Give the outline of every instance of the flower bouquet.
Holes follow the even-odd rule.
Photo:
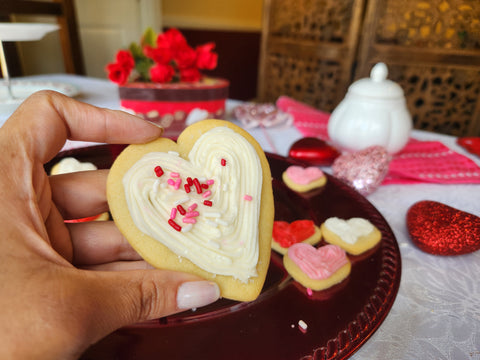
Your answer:
[[[201,70],[212,70],[217,67],[218,54],[214,52],[215,44],[211,42],[193,48],[189,45],[181,32],[173,28],[157,35],[150,27],[142,36],[140,43],[132,43],[128,49],[118,50],[114,61],[106,66],[106,70],[111,81],[119,85],[119,91],[121,106],[127,110],[159,124],[165,128],[165,135],[175,137],[184,129],[186,125],[193,117],[212,118],[220,118],[224,116],[226,99],[228,95],[229,82],[223,79],[207,77],[202,74]]]

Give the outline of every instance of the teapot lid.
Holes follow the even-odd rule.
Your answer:
[[[387,79],[388,71],[387,65],[381,62],[375,65],[371,70],[369,78],[363,78],[350,85],[348,92],[355,95],[359,95],[367,97],[387,99],[400,98],[404,96],[404,93],[401,87],[396,83]]]

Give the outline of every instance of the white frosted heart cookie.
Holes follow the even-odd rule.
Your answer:
[[[107,196],[112,215],[119,229],[131,244],[147,262],[158,268],[189,272],[215,282],[219,285],[222,297],[243,301],[253,300],[259,295],[264,283],[269,264],[274,208],[270,169],[265,155],[258,143],[245,131],[232,123],[220,120],[204,120],[196,123],[186,128],[176,142],[162,137],[148,144],[128,146],[118,157],[111,168],[107,183]]]
[[[282,179],[287,186],[294,191],[302,193],[307,192],[314,189],[319,188],[325,185],[327,180],[326,176],[319,167],[303,167],[295,165],[291,165],[284,171],[282,175]]]
[[[368,220],[361,218],[351,218],[346,220],[335,217],[330,217],[321,226],[322,234],[325,241],[331,244],[338,245],[351,255],[358,255],[372,248],[380,242],[381,238],[381,232],[372,224]]]

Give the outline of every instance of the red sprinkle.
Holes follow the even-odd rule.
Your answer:
[[[208,189],[209,187],[209,185],[205,183],[201,184],[201,187],[204,189]]]
[[[185,215],[186,214],[186,210],[184,209],[182,205],[177,205],[177,208],[181,215]]]
[[[193,183],[195,187],[198,194],[201,194],[202,193],[202,189],[198,179],[196,177],[194,180],[193,178]]]
[[[194,182],[193,184],[193,181],[191,177],[187,177],[187,179],[186,179],[189,186],[193,186]]]
[[[188,184],[184,184],[184,188],[186,193],[190,193],[191,191],[191,189],[189,185]]]
[[[226,166],[226,159],[221,158],[223,159],[221,159],[221,164],[222,166]]]
[[[210,206],[211,208],[212,204],[212,201],[208,200],[206,200],[202,203],[206,206]]]
[[[154,169],[155,173],[157,177],[161,177],[164,173],[163,169],[159,166],[156,166]]]
[[[173,227],[175,230],[180,231],[181,231],[181,226],[176,223],[173,219],[169,219],[168,221],[169,225]]]

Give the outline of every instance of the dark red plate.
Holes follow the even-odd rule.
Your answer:
[[[269,153],[268,157],[272,170],[275,201],[276,220],[312,219],[319,225],[329,217],[335,216],[343,218],[362,217],[369,219],[382,232],[383,238],[379,245],[365,254],[350,258],[352,262],[351,274],[344,282],[332,288],[309,295],[306,289],[291,279],[283,268],[281,255],[272,252],[271,263],[263,291],[257,300],[249,303],[241,303],[223,299],[203,308],[120,329],[105,338],[87,350],[81,359],[243,359],[345,359],[358,349],[378,328],[391,309],[399,287],[401,272],[401,261],[398,246],[390,227],[380,213],[363,196],[329,175],[327,184],[324,188],[302,195],[288,189],[281,180],[281,174],[287,167],[296,162]],[[91,161],[101,168],[108,168],[122,147],[107,145],[64,152],[60,156],[74,156],[81,161]],[[302,319],[308,326],[306,331],[301,331],[298,324]]]

